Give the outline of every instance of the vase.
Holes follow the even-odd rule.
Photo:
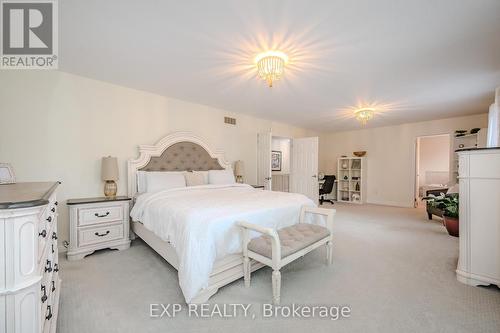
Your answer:
[[[451,217],[445,216],[443,216],[444,222],[445,227],[449,234],[450,235],[455,237],[459,237],[459,220],[460,219]]]

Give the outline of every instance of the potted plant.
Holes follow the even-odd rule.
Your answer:
[[[443,210],[443,223],[447,230],[450,235],[455,237],[459,237],[459,199],[457,194],[451,195],[446,195],[442,194],[439,196],[435,196],[431,194],[429,197],[424,198],[434,207]]]

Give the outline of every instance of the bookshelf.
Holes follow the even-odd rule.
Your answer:
[[[342,157],[338,159],[337,171],[338,175],[337,194],[337,200],[340,202],[345,202],[357,204],[363,204],[366,200],[366,157]]]

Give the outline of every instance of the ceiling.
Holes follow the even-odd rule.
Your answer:
[[[79,0],[59,1],[60,70],[162,95],[322,131],[335,131],[361,128],[351,109],[359,104],[376,105],[377,113],[367,126],[381,126],[486,112],[494,97],[494,88],[500,85],[500,0],[435,0],[273,1],[263,0],[241,1]],[[283,78],[270,88],[257,77],[253,61],[256,54],[269,49],[278,49],[288,54],[290,61]]]

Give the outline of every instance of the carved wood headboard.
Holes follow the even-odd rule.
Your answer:
[[[200,171],[231,168],[231,164],[226,161],[224,157],[224,152],[219,150],[214,151],[207,145],[203,139],[188,132],[177,132],[167,136],[162,139],[155,145],[143,145],[139,146],[139,158],[128,160],[128,195],[133,198],[137,192],[137,171],[189,171],[193,170]]]

